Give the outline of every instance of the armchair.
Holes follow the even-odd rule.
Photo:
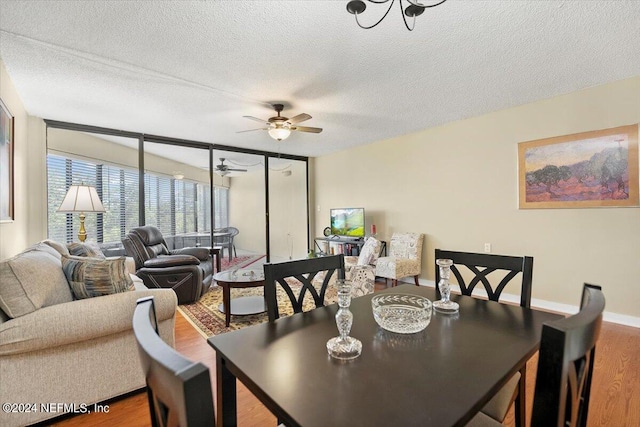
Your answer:
[[[133,258],[135,263],[136,275],[141,278],[148,288],[170,288],[174,290],[177,296],[179,304],[191,303],[197,300],[208,291],[212,281],[213,267],[209,249],[201,247],[184,248],[170,251],[159,229],[153,226],[143,226],[132,229],[123,240],[127,255]]]
[[[396,286],[399,279],[410,276],[414,276],[415,286],[419,285],[418,280],[421,270],[421,259],[424,234],[414,233],[393,233],[390,243],[390,256],[378,258],[375,275],[382,277],[392,279],[392,286]]]
[[[359,256],[345,256],[345,277],[352,282],[353,290],[353,296],[359,296],[374,292],[376,264],[380,254],[382,246],[382,242],[373,237],[369,237],[361,248]]]

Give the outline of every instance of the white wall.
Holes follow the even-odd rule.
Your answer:
[[[534,275],[533,298],[577,306],[583,281],[603,285],[607,299],[607,311],[629,316],[640,316],[640,208],[606,208],[518,210],[517,142],[640,123],[640,76],[539,102],[489,114],[317,158],[313,178],[316,197],[314,204],[322,207],[315,219],[315,235],[321,235],[332,207],[363,206],[367,212],[367,221],[374,221],[381,236],[387,240],[395,230],[426,233],[421,279],[434,280],[434,248],[476,252],[482,252],[484,243],[492,243],[493,254],[534,256]],[[346,183],[343,175],[333,171],[350,169],[352,178]]]

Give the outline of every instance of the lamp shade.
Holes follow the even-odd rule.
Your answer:
[[[99,197],[95,187],[84,185],[72,185],[68,190],[66,195],[57,211],[58,212],[106,212],[104,207]]]

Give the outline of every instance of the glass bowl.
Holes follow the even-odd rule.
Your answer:
[[[430,322],[432,311],[432,303],[429,299],[417,295],[403,294],[385,293],[376,295],[372,299],[372,307],[374,318],[380,327],[388,331],[404,334],[416,333],[425,329]]]

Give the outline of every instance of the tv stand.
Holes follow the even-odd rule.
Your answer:
[[[314,242],[317,256],[321,256],[332,255],[342,253],[346,256],[358,256],[362,247],[365,243],[365,238],[359,238],[340,236],[329,236],[327,237],[315,237]],[[384,253],[386,256],[386,242],[382,241],[380,254]]]

